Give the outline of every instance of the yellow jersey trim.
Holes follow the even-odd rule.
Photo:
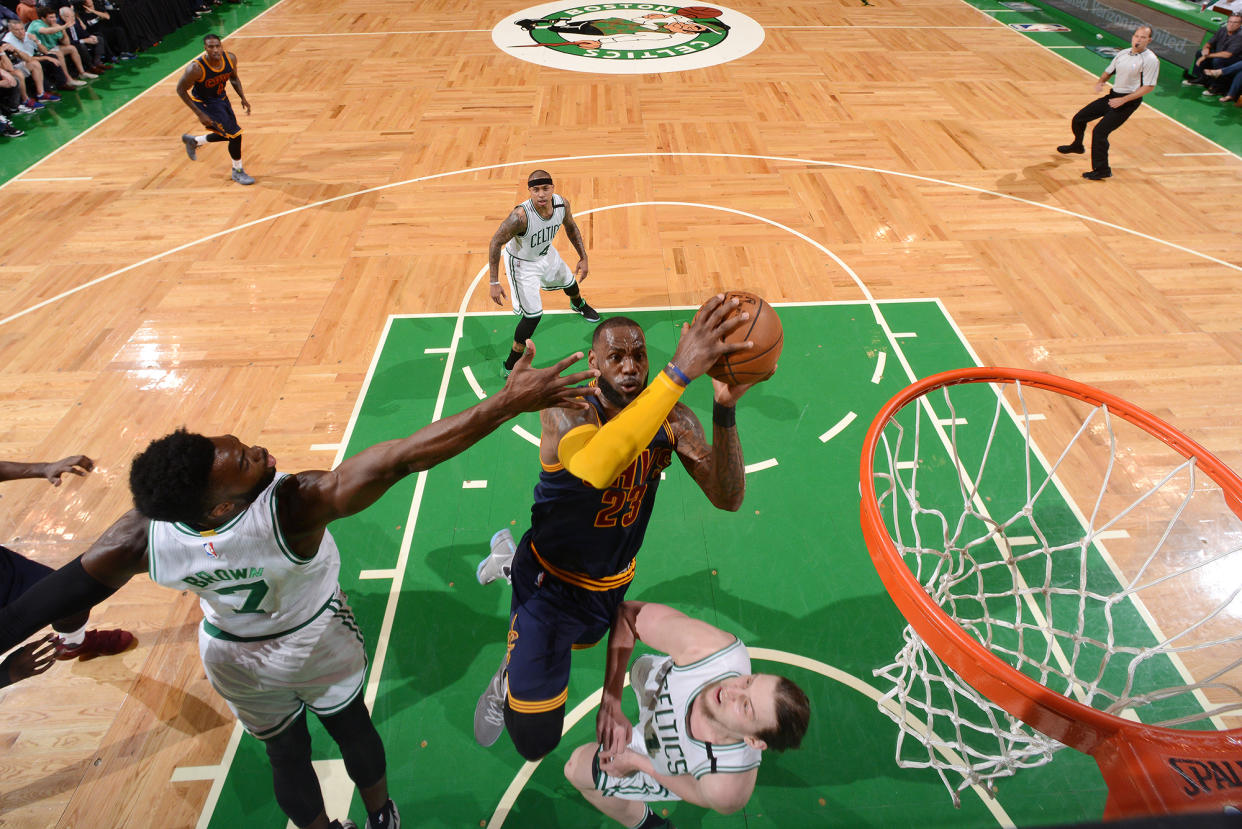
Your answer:
[[[553,699],[534,701],[526,701],[517,699],[509,692],[508,697],[508,705],[514,712],[524,714],[535,714],[549,712],[565,705],[567,699],[568,687]]]
[[[636,568],[636,558],[632,559],[625,570],[608,577],[598,579],[579,573],[562,569],[550,564],[539,555],[532,541],[531,550],[536,560],[545,572],[563,582],[594,592],[605,592],[628,584],[634,579]]]

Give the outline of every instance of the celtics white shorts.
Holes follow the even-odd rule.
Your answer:
[[[626,777],[616,777],[603,772],[598,765],[598,756],[596,754],[592,769],[596,790],[606,797],[650,802],[659,801],[677,801],[681,799],[662,785],[650,775],[642,771]],[[648,754],[640,729],[635,727],[628,748],[640,754]]]
[[[518,259],[505,250],[502,256],[504,262],[515,314],[527,317],[539,316],[543,310],[540,292],[564,289],[574,282],[574,276],[555,248],[550,246],[547,254],[535,260]]]
[[[280,636],[242,642],[225,634],[210,634],[200,625],[199,641],[200,653],[208,679],[249,733],[261,739],[272,738],[289,725],[306,706],[320,716],[335,714],[347,706],[362,689],[367,663],[363,639],[343,593],[339,592],[311,622]]]

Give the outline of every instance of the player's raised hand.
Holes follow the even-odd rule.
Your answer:
[[[564,371],[584,357],[583,352],[577,352],[546,368],[534,368],[532,364],[535,353],[535,343],[527,338],[525,351],[516,364],[502,391],[510,398],[509,404],[521,411],[536,411],[554,406],[579,409],[587,407],[586,396],[598,394],[594,387],[586,387],[579,385],[599,376],[599,370],[589,369],[562,376]]]
[[[606,693],[602,698],[597,716],[596,731],[598,741],[601,747],[601,755],[611,757],[625,750],[631,740],[632,724],[622,711],[620,700],[612,698]]]
[[[59,486],[61,482],[61,476],[66,473],[83,476],[93,469],[94,463],[90,458],[84,455],[77,455],[65,458],[55,462],[47,464],[43,472],[44,477],[54,486]]]
[[[683,374],[691,380],[703,374],[724,355],[743,350],[752,346],[750,341],[727,343],[723,339],[751,317],[747,311],[728,316],[740,305],[735,296],[726,300],[724,294],[718,294],[706,301],[691,322],[683,324],[680,338],[672,361]]]
[[[714,402],[726,406],[735,406],[740,398],[756,384],[752,383],[730,385],[720,380],[712,378],[714,394]]]

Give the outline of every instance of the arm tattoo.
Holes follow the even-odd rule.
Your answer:
[[[541,434],[540,443],[541,462],[552,464],[559,463],[558,449],[561,438],[572,429],[584,424],[597,423],[592,410],[581,411],[552,407],[540,411]]]
[[[745,476],[743,452],[736,426],[724,427],[713,425],[713,441],[712,445],[713,469],[725,503],[733,505],[733,509],[740,508],[744,496],[745,486]]]
[[[489,263],[498,263],[502,247],[510,240],[524,232],[526,228],[525,212],[519,208],[515,208],[504,220],[493,236],[489,245]]]
[[[713,444],[708,447],[701,423],[689,408],[679,403],[669,418],[676,433],[678,453],[685,467],[715,507],[732,511],[739,509],[744,498],[745,480],[743,453],[736,427],[725,428],[713,426]]]
[[[566,201],[566,219],[564,225],[567,237],[581,258],[586,259],[587,255],[585,243],[582,236],[579,228],[569,211],[569,205]]]

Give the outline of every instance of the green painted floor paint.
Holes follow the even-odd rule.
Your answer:
[[[170,34],[157,45],[140,53],[134,60],[122,61],[80,90],[58,92],[62,99],[30,114],[14,116],[15,125],[27,133],[19,138],[0,138],[0,182],[8,181],[125,105],[139,94],[182,68],[202,52],[201,37],[211,32],[225,37],[281,0],[245,0],[240,4],[224,3],[212,12]],[[182,105],[170,97],[170,107]]]
[[[779,374],[750,392],[739,408],[738,422],[748,464],[775,458],[779,464],[750,474],[745,504],[737,514],[715,511],[676,462],[664,481],[629,596],[669,604],[739,634],[748,645],[808,655],[876,686],[872,671],[893,659],[904,624],[873,569],[859,530],[857,466],[862,437],[875,410],[908,382],[891,352],[879,382],[873,382],[878,352],[893,350],[867,304],[780,307],[786,338]],[[482,827],[523,764],[506,737],[489,750],[472,742],[474,702],[502,658],[509,598],[506,584],[477,585],[473,571],[493,531],[508,525],[517,536],[526,530],[538,450],[510,427],[538,435],[538,417],[521,415],[465,453],[428,471],[373,713],[387,746],[391,791],[410,826]],[[801,751],[766,756],[755,795],[745,811],[725,818],[685,804],[672,807],[678,827],[989,827],[997,821],[972,792],[956,810],[934,772],[895,766],[895,728],[867,697],[817,673],[757,660],[756,669],[788,673],[813,699],[812,727]],[[349,440],[349,454],[378,441],[407,434],[430,420],[449,355],[426,351],[451,347],[455,317],[394,318]],[[370,509],[333,527],[343,556],[342,582],[371,648],[375,648],[391,582],[357,577],[361,571],[395,566],[417,482],[410,477]],[[1099,818],[1106,792],[1091,760],[1065,750],[1049,765],[1001,782],[999,802],[1019,827]],[[594,711],[576,724],[521,791],[504,825],[518,829],[609,826],[564,782],[561,767],[574,747],[593,739]],[[890,330],[902,332],[901,350],[918,376],[974,362],[938,302],[881,303]],[[486,394],[496,391],[513,317],[507,314],[466,316],[442,410],[450,415],[478,401],[462,370],[468,365]],[[284,825],[271,794],[266,758],[258,741],[244,736],[210,826]],[[585,346],[591,329],[574,315],[547,314],[538,334],[540,365]],[[654,367],[668,359],[686,310],[633,312],[645,328]],[[604,653],[597,649],[576,653],[569,691],[570,709],[600,687]],[[698,381],[684,399],[705,420],[710,417],[710,385]],[[336,758],[335,746],[313,722],[316,759]],[[853,411],[851,424],[826,444],[819,438]],[[484,488],[463,488],[463,481],[487,481]],[[350,816],[364,818],[356,796]]]

